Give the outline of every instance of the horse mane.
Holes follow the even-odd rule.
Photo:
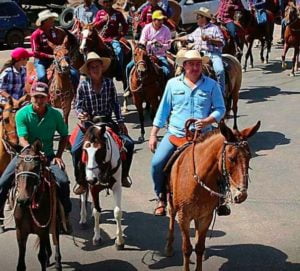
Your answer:
[[[220,129],[218,128],[216,129],[211,130],[213,131],[209,131],[205,133],[202,133],[197,137],[196,141],[197,143],[201,143],[212,137],[212,136],[220,134]]]
[[[84,141],[87,141],[85,140],[92,142],[98,143],[102,143],[103,141],[103,140],[100,135],[100,130],[98,129],[102,129],[96,126],[93,126],[89,128],[86,132],[84,137]]]

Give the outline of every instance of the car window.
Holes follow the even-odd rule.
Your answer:
[[[18,16],[20,12],[19,13],[19,9],[16,7],[15,3],[6,2],[4,3],[0,3],[0,18],[3,17],[14,16]]]

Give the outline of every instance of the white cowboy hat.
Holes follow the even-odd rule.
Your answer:
[[[102,62],[103,66],[103,72],[105,72],[109,67],[112,59],[104,57],[100,57],[99,55],[94,52],[89,52],[91,53],[88,53],[86,62],[85,63],[80,69],[80,72],[83,74],[88,75],[88,63],[89,63],[96,60],[100,60]]]
[[[194,50],[187,50],[183,56],[178,57],[178,60],[177,58],[176,62],[179,66],[183,66],[183,64],[185,61],[189,61],[194,60],[202,61],[202,58],[199,52],[200,51]]]
[[[194,13],[203,15],[205,17],[209,19],[212,19],[212,15],[210,9],[209,9],[205,7],[200,7],[199,10],[195,11],[194,12]]]
[[[38,19],[36,21],[36,25],[39,26],[40,26],[42,22],[50,18],[56,18],[54,19],[58,18],[58,14],[47,9],[48,10],[41,11],[43,12],[38,13]]]

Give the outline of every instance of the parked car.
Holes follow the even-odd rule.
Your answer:
[[[30,23],[24,11],[20,7],[17,3],[9,0],[4,1],[0,1],[0,43],[5,43],[11,48],[20,47],[18,46],[23,46],[24,41],[24,37],[30,33],[28,30]]]

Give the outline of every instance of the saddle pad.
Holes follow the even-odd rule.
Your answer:
[[[123,142],[120,136],[117,135],[111,128],[107,128],[107,132],[109,132],[109,133],[117,145],[119,149],[120,152],[120,156],[122,161],[126,160],[126,153],[124,149]]]
[[[178,147],[179,147],[184,144],[188,142],[189,141],[185,138],[187,137],[176,137],[175,135],[171,135],[170,137],[169,135],[169,141],[174,145]]]

